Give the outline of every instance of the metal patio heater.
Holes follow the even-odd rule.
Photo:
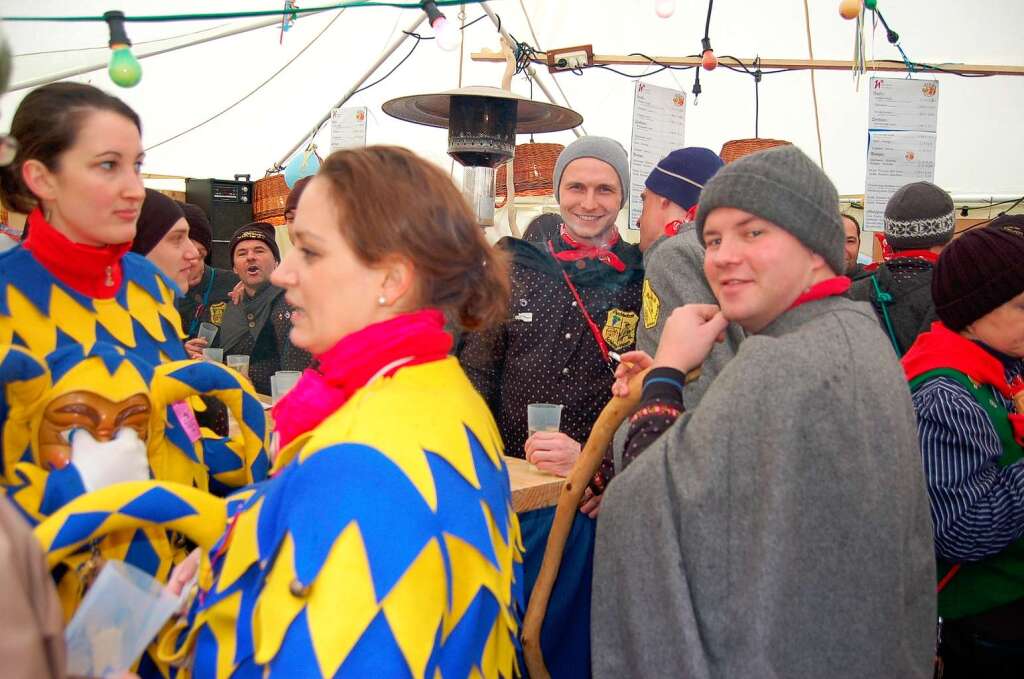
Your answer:
[[[472,86],[435,94],[415,95],[393,99],[383,104],[384,113],[408,122],[449,129],[448,154],[464,167],[462,192],[474,210],[481,226],[493,226],[495,205],[495,168],[513,158],[517,134],[554,132],[574,128],[582,123],[582,116],[568,108],[534,101],[502,89],[483,86]]]

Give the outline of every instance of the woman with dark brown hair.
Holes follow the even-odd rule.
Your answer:
[[[132,439],[125,419],[100,415],[103,406],[120,402],[99,379],[89,380],[61,413],[57,436],[67,445],[70,454],[56,461],[42,454],[38,433],[44,405],[31,386],[61,379],[50,360],[64,351],[79,350],[83,357],[102,347],[146,366],[147,399],[155,404],[152,374],[185,357],[172,281],[142,256],[130,252],[145,194],[140,171],[144,154],[139,116],[118,98],[83,83],[60,82],[34,89],[21,101],[10,125],[19,146],[12,163],[0,169],[0,199],[9,210],[28,214],[28,236],[20,245],[0,255],[0,410],[3,428],[0,489],[32,524],[45,519],[74,498],[119,482],[156,478],[225,493],[263,478],[270,463],[262,446],[267,421],[253,394],[227,371],[180,364],[177,385],[190,392],[170,399],[175,405],[152,410],[153,430],[161,433],[160,441]],[[165,532],[118,533],[95,549],[103,557],[124,560],[165,581],[176,559],[176,547]],[[185,398],[217,384],[218,397],[230,402],[246,441],[208,438],[200,432]],[[72,556],[56,571],[64,612],[69,618],[83,595],[90,570],[99,562],[88,549]],[[147,655],[138,670],[145,676],[163,676]],[[113,360],[104,364],[111,378],[117,367]]]
[[[294,222],[295,246],[273,274],[273,283],[286,289],[293,316],[292,341],[319,360],[273,410],[282,447],[273,479],[257,488],[231,516],[228,536],[204,563],[201,592],[190,615],[191,632],[177,652],[180,659],[194,653],[193,675],[206,678],[264,672],[263,676],[513,676],[522,582],[520,537],[498,430],[489,410],[449,351],[453,340],[444,329],[445,315],[467,328],[483,328],[502,320],[508,293],[506,265],[484,239],[467,204],[443,170],[403,149],[381,146],[333,153],[303,192]],[[180,584],[190,575],[183,567],[173,579]],[[228,652],[233,662],[218,662]]]

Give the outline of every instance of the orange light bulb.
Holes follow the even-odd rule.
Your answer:
[[[718,64],[717,58],[712,50],[708,49],[703,52],[702,57],[702,66],[705,70],[710,71],[714,70]]]
[[[847,20],[854,20],[860,15],[862,7],[862,0],[841,0],[839,4],[839,13],[841,17]]]

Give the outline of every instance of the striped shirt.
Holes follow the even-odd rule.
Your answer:
[[[913,400],[918,420],[918,431],[934,526],[936,551],[941,558],[954,562],[976,561],[998,554],[1024,534],[1024,463],[1019,462],[1002,468],[996,461],[1004,453],[999,436],[985,411],[964,387],[948,377],[938,377],[929,381],[914,393]],[[1007,368],[1009,379],[1024,372],[1024,361],[1018,360]],[[993,389],[994,396],[1009,412],[1013,412],[1013,404]]]

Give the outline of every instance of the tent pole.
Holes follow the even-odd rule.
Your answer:
[[[216,34],[198,38],[166,48],[154,48],[147,50],[140,50],[134,53],[137,59],[141,59],[212,41],[277,24],[281,21],[280,17],[269,18],[249,25],[230,29]],[[11,92],[43,85],[86,73],[107,68],[110,58],[61,72],[13,84],[6,92]]]
[[[417,19],[408,26],[391,44],[370,67],[364,75],[360,77],[317,123],[286,153],[280,159],[270,171],[276,171],[282,168],[295,152],[317,134],[324,123],[331,118],[333,110],[342,107],[356,92],[376,71],[420,25],[426,18],[425,12],[417,11]]]
[[[488,2],[485,0],[479,3],[480,6],[492,21],[499,32],[512,46],[517,43],[507,32],[489,6]],[[561,106],[555,99],[544,83],[536,76],[538,75],[531,64],[526,70],[529,75],[538,85],[550,103]],[[571,129],[577,137],[581,137],[585,134],[585,130],[581,133],[582,126]]]

